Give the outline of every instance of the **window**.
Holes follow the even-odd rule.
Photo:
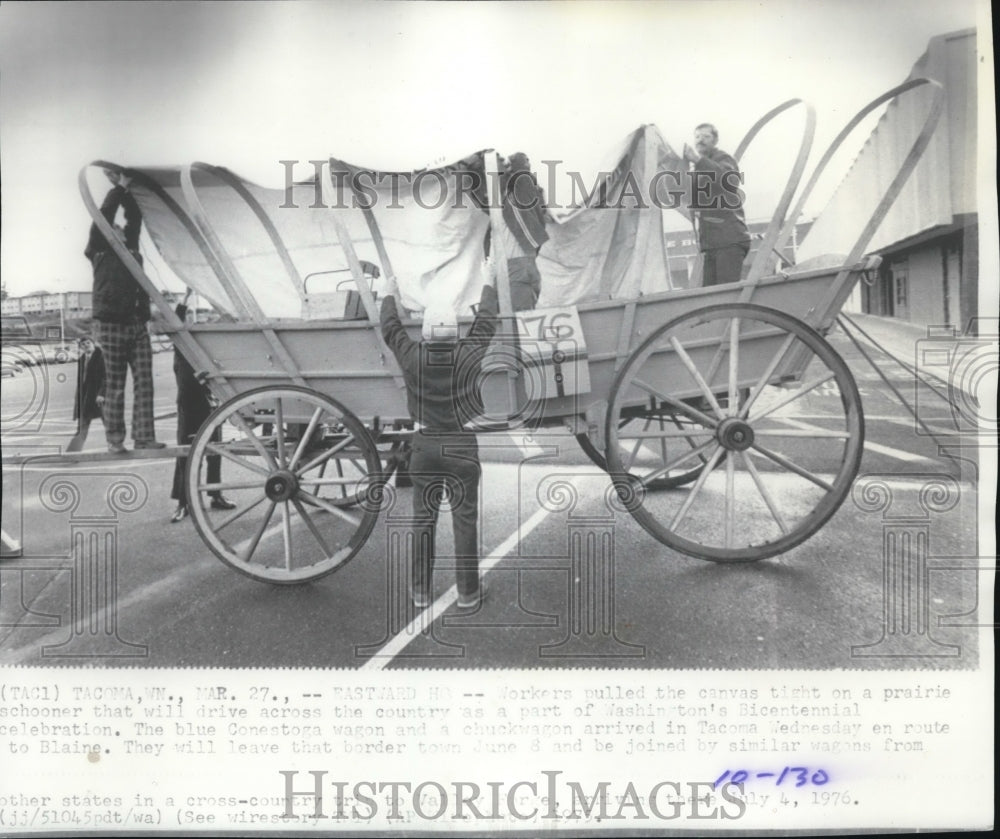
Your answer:
[[[904,261],[892,263],[891,270],[894,308],[897,316],[901,315],[905,312],[908,302],[908,263]]]

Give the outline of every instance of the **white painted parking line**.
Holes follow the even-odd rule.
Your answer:
[[[107,626],[106,620],[109,610],[114,610],[118,618],[128,609],[140,604],[148,604],[154,598],[181,590],[184,586],[190,586],[201,578],[218,571],[218,567],[214,562],[192,565],[179,569],[166,577],[141,587],[123,597],[118,598],[89,617],[91,626]],[[5,654],[0,655],[0,662],[8,664],[16,664],[37,656],[42,647],[59,643],[65,640],[66,626],[63,626],[24,646]],[[261,537],[261,542],[272,537],[281,531],[283,525],[279,522],[267,529]],[[250,544],[250,537],[233,546],[235,552],[240,553]],[[214,560],[214,555],[207,555]],[[71,561],[67,556],[66,563]]]
[[[457,599],[457,587],[453,585],[427,608],[418,613],[410,623],[391,639],[362,666],[361,670],[383,670],[414,640],[421,635],[421,631],[436,622]],[[547,518],[551,511],[541,506],[536,512],[517,528],[480,563],[480,579],[484,579],[487,573],[497,565],[531,532]],[[582,480],[583,476],[570,479],[569,483],[576,488]]]
[[[875,453],[882,454],[900,460],[908,462],[939,463],[939,460],[899,449],[868,441],[864,444],[865,449]]]
[[[91,626],[105,626],[109,610],[114,610],[117,619],[121,618],[131,607],[150,603],[153,598],[170,595],[189,588],[201,578],[218,571],[210,562],[185,567],[138,589],[123,597],[118,598],[92,616],[88,616]],[[59,644],[65,641],[69,623],[48,633],[24,646],[0,655],[0,662],[7,664],[16,664],[38,657],[43,647]]]
[[[519,449],[523,456],[528,459],[541,454],[543,450],[526,431],[511,430],[506,433],[515,446]]]
[[[871,416],[865,415],[866,422],[875,422],[879,421],[886,422],[915,430],[917,427],[917,421],[911,417]],[[932,434],[944,437],[951,437],[958,436],[962,433],[954,427],[949,428],[937,426],[932,426],[925,422],[926,427]],[[922,433],[921,436],[927,437],[927,433]]]
[[[913,462],[938,463],[938,460],[914,453],[872,442],[866,440],[864,444],[865,449],[874,453],[885,455],[902,461]],[[789,418],[781,417],[775,417],[774,419],[795,428],[807,430],[823,430],[816,426]]]

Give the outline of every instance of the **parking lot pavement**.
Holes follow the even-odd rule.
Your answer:
[[[810,540],[777,558],[726,566],[684,556],[651,537],[634,519],[611,503],[610,483],[567,433],[484,435],[481,534],[489,598],[475,614],[459,616],[453,604],[449,513],[443,512],[433,606],[416,613],[405,596],[405,571],[392,547],[413,490],[399,489],[394,510],[384,510],[368,543],[344,569],[302,586],[272,586],[244,577],[215,558],[188,522],[170,524],[172,459],[88,464],[61,470],[4,467],[4,526],[24,543],[24,557],[0,564],[0,662],[12,664],[80,664],[74,651],[104,666],[527,667],[593,666],[758,668],[915,666],[913,658],[879,656],[880,643],[896,626],[888,584],[893,533],[923,544],[919,645],[921,667],[973,667],[977,661],[974,631],[961,616],[975,609],[981,581],[976,554],[976,472],[968,460],[947,458],[941,448],[970,444],[945,404],[924,415],[943,438],[927,436],[845,337],[834,333],[831,338],[859,381],[868,425],[859,484],[831,520]],[[86,616],[72,596],[75,534],[92,531],[100,515],[116,556],[106,596],[89,604]],[[73,384],[56,374],[46,395],[44,423],[4,434],[4,446],[58,451],[73,431],[66,400]],[[168,353],[154,361],[159,438],[172,440],[173,385]],[[104,651],[74,630],[83,616],[113,631]],[[721,473],[705,480],[702,519],[720,496]],[[36,396],[29,379],[17,380],[25,403]],[[52,492],[53,480],[80,489]],[[905,372],[886,373],[905,388]],[[653,503],[673,504],[668,491]],[[103,446],[99,427],[90,445]],[[5,411],[12,405],[4,382]]]

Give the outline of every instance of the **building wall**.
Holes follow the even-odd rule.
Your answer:
[[[879,252],[924,231],[953,223],[955,217],[976,212],[977,62],[976,31],[971,29],[932,37],[925,53],[915,64],[909,78],[929,78],[944,86],[944,109],[925,151],[895,201],[873,236],[863,245],[868,252]],[[925,84],[912,89],[888,104],[881,118],[826,207],[820,213],[800,252],[803,258],[824,253],[847,253],[853,247],[889,184],[899,172],[925,122],[937,89]]]
[[[944,324],[944,304],[943,285],[940,281],[942,273],[942,251],[943,243],[936,242],[926,247],[916,250],[909,255],[908,262],[909,279],[908,300],[904,311],[897,316],[915,323],[928,324]]]
[[[962,331],[975,314],[976,299],[969,297],[969,289],[975,290],[975,284],[966,282],[967,272],[977,273],[977,225],[971,224],[962,229],[945,233],[913,247],[884,253],[878,281],[871,287],[862,289],[862,309],[866,312],[925,325],[954,327]]]
[[[962,236],[961,261],[962,280],[959,290],[959,296],[961,307],[960,324],[963,330],[979,313],[978,301],[979,251],[978,223],[964,228]],[[996,312],[982,312],[984,317],[994,316]]]
[[[92,292],[67,292],[51,294],[37,294],[18,297],[9,297],[2,301],[2,314],[38,314],[63,312],[67,317],[89,317],[92,313]]]
[[[892,208],[866,248],[884,257],[879,280],[873,287],[860,290],[863,311],[927,325],[950,325],[964,330],[975,314],[978,301],[978,233],[976,179],[977,103],[977,75],[979,64],[975,29],[935,36],[914,66],[911,77],[928,77],[943,84],[946,94],[943,114],[924,154]],[[814,253],[847,251],[879,200],[882,188],[894,177],[922,125],[933,91],[922,85],[890,104],[827,207],[820,214],[799,255],[804,258]],[[899,280],[905,268],[906,294],[901,298]]]

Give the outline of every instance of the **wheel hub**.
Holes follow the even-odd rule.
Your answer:
[[[286,501],[295,496],[299,488],[298,480],[292,472],[284,470],[278,470],[270,475],[265,484],[264,490],[267,497],[271,500],[277,502]]]
[[[717,428],[717,438],[719,442],[727,451],[745,451],[754,444],[754,433],[752,427],[744,420],[732,416],[723,420]]]

